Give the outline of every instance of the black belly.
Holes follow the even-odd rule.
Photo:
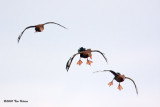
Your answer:
[[[35,31],[37,32],[41,32],[40,28],[37,28],[36,26]]]
[[[118,82],[123,82],[125,80],[121,77],[117,77],[114,79]]]
[[[90,56],[87,54],[80,54],[80,57],[83,58],[88,58]]]

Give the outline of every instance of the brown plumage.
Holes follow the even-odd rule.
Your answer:
[[[80,60],[76,63],[79,65],[80,65],[84,62],[81,61],[81,58],[87,58],[87,64],[90,65],[92,64],[90,63],[94,63],[88,59],[89,56],[91,60],[92,58],[92,52],[97,52],[101,54],[104,58],[106,61],[107,63],[107,58],[105,57],[103,53],[97,50],[86,49],[82,47],[77,51],[79,52],[75,54],[71,57],[70,58],[67,62],[66,67],[67,72],[68,71],[75,56],[79,54],[80,54]]]
[[[122,82],[126,79],[128,79],[132,81],[135,87],[136,91],[137,95],[138,94],[138,90],[136,85],[134,81],[135,80],[130,79],[132,78],[126,77],[124,76],[126,75],[122,75],[119,73],[117,73],[112,70],[105,70],[103,71],[95,71],[98,72],[108,72],[108,71],[112,73],[114,76],[114,77],[112,81],[108,83],[109,86],[113,85],[113,80],[115,80],[118,82],[119,82],[118,89],[121,90],[123,89],[121,85],[120,86],[120,82]],[[95,73],[95,72],[94,71],[94,73]]]
[[[19,36],[18,38],[18,42],[19,42],[25,30],[29,29],[30,28],[35,28],[35,31],[38,32],[42,32],[44,29],[44,25],[49,24],[55,24],[60,26],[66,29],[67,29],[67,28],[57,23],[53,22],[46,22],[48,23],[40,24],[33,26],[26,27],[23,31]]]

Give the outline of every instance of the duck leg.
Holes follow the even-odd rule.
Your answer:
[[[79,65],[80,65],[84,62],[81,61],[81,57],[77,63]]]
[[[88,60],[88,57],[87,59],[87,63],[85,64],[91,65],[91,63],[94,63],[92,61]]]
[[[112,81],[108,83],[109,86],[113,85],[113,82],[114,78]]]
[[[90,54],[90,59],[92,59],[92,54]]]
[[[119,82],[118,89],[121,91],[123,89],[121,85],[120,84]]]

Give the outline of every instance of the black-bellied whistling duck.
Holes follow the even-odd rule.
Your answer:
[[[78,62],[76,63],[79,65],[80,65],[84,62],[81,61],[81,58],[87,58],[87,63],[85,64],[91,65],[91,63],[94,63],[88,59],[89,56],[91,60],[92,58],[92,52],[98,52],[103,56],[107,63],[107,58],[105,57],[103,53],[97,50],[86,49],[82,47],[78,49],[78,53],[74,54],[68,61],[66,65],[66,70],[68,71],[71,65],[72,61],[76,55],[80,54],[80,58]]]
[[[25,30],[26,30],[30,28],[35,28],[35,31],[38,32],[42,32],[44,29],[44,25],[49,24],[55,24],[60,26],[66,29],[67,29],[67,28],[57,23],[53,22],[46,22],[48,23],[40,24],[33,26],[26,27],[23,31],[19,36],[18,39],[18,43],[21,38]]]
[[[118,82],[119,82],[118,89],[121,90],[123,89],[121,85],[120,86],[120,82],[122,82],[126,79],[127,79],[131,80],[134,84],[135,86],[136,92],[138,95],[138,90],[136,85],[134,81],[135,80],[130,79],[132,78],[126,77],[124,76],[126,75],[122,75],[119,73],[117,73],[112,70],[106,70],[102,71],[97,71],[93,73],[100,72],[108,72],[108,71],[112,73],[114,76],[114,77],[112,81],[108,83],[109,86],[113,85],[113,80],[115,80]]]

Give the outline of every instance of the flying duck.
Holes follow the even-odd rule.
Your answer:
[[[78,62],[76,63],[79,65],[80,65],[84,62],[81,61],[81,58],[87,58],[87,62],[86,64],[91,65],[91,63],[94,63],[92,61],[88,59],[90,57],[91,60],[92,58],[92,52],[98,52],[103,56],[107,63],[107,59],[101,51],[97,50],[86,49],[82,47],[78,49],[78,53],[75,54],[71,57],[70,58],[67,62],[66,66],[66,70],[68,71],[75,56],[79,54],[80,54],[80,58]]]
[[[138,94],[138,90],[136,85],[134,81],[135,80],[130,79],[132,78],[126,77],[124,76],[126,75],[121,75],[121,74],[117,72],[117,73],[112,70],[106,70],[102,71],[95,71],[98,72],[108,72],[108,71],[112,73],[114,76],[114,77],[112,81],[108,83],[109,86],[113,85],[113,80],[115,80],[118,82],[119,82],[118,89],[121,90],[123,89],[121,85],[120,86],[120,82],[122,82],[126,79],[128,79],[132,81],[135,87],[136,91],[137,95]],[[94,71],[94,73],[95,73],[95,72]]]
[[[44,25],[49,24],[55,24],[60,26],[66,29],[67,29],[67,28],[57,23],[53,22],[47,22],[47,23],[35,25],[34,26],[30,26],[26,27],[23,31],[19,36],[18,39],[18,44],[25,30],[29,29],[30,28],[35,28],[35,32],[42,32],[44,29]]]

